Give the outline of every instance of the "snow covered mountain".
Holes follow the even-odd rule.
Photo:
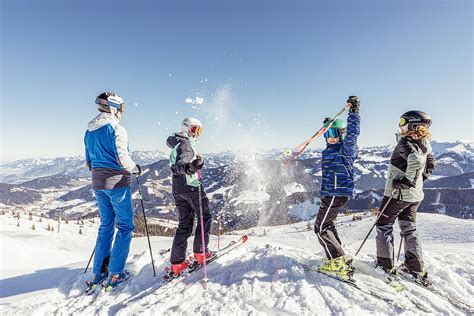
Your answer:
[[[297,160],[284,165],[281,162],[283,158],[282,151],[274,150],[255,154],[226,152],[208,155],[203,173],[205,186],[208,193],[213,213],[222,217],[224,225],[229,228],[248,227],[257,225],[282,224],[309,218],[315,214],[318,209],[321,171],[320,160],[321,151],[308,150]],[[48,216],[56,216],[60,213],[67,218],[89,217],[98,214],[89,179],[90,173],[79,159],[68,159],[82,171],[72,167],[72,171],[66,170],[54,175],[39,178],[18,184],[1,184],[0,189],[0,205],[9,208],[21,207]],[[433,142],[438,160],[437,171],[426,184],[426,197],[420,208],[420,212],[434,212],[462,218],[472,218],[474,201],[474,154],[472,142],[440,143]],[[392,148],[388,146],[361,148],[355,167],[357,195],[347,206],[351,211],[361,211],[379,207]],[[174,219],[176,215],[171,190],[171,174],[167,160],[160,160],[165,154],[158,152],[134,153],[136,159],[145,162],[152,160],[153,164],[142,164],[144,171],[141,180],[145,205],[149,216],[165,219]],[[53,169],[54,164],[34,161],[29,165],[22,161],[9,167],[31,166],[39,172],[38,164],[49,170]],[[136,182],[132,182],[132,190],[136,193]]]
[[[397,292],[385,283],[384,274],[373,266],[375,255],[375,241],[373,235],[369,238],[360,255],[354,258],[356,280],[372,287],[380,294],[398,302],[399,308],[345,284],[317,273],[305,271],[303,265],[318,265],[324,255],[311,228],[313,222],[303,222],[291,225],[255,228],[221,236],[220,244],[225,245],[244,233],[249,235],[248,243],[208,265],[208,288],[204,290],[202,284],[203,272],[194,274],[187,280],[170,287],[159,287],[161,273],[168,264],[168,254],[160,255],[158,250],[170,248],[171,237],[150,237],[158,277],[153,277],[146,238],[133,238],[127,267],[134,275],[123,288],[111,293],[102,292],[96,297],[83,295],[86,280],[92,279],[91,268],[84,275],[84,270],[93,248],[97,231],[97,221],[93,219],[82,222],[61,223],[59,234],[57,222],[34,216],[28,219],[28,215],[21,213],[19,219],[8,213],[0,214],[0,237],[2,241],[2,252],[9,254],[1,258],[0,279],[0,314],[5,315],[180,315],[363,315],[421,315],[429,312],[435,315],[466,315],[466,311],[462,311],[443,298],[421,287],[407,283],[404,292]],[[418,227],[423,246],[425,265],[435,285],[448,295],[474,305],[473,267],[472,258],[474,221],[457,219],[437,214],[418,214]],[[359,221],[352,221],[351,216],[340,216],[336,223],[347,254],[353,255],[373,222],[373,216],[368,216]],[[138,298],[132,297],[154,286],[158,289]],[[212,249],[217,249],[217,237],[212,235],[210,245]],[[397,226],[395,226],[396,244],[399,242]],[[402,249],[401,260],[405,257]]]
[[[29,180],[58,174],[71,176],[77,178],[86,178],[91,175],[85,166],[84,157],[80,156],[73,156],[71,157],[62,157],[51,159],[25,159],[3,164],[0,165],[0,182],[13,184],[17,184]],[[136,151],[132,152],[132,157],[136,163],[143,165],[147,165],[162,159],[166,159],[169,155],[157,150],[155,151]]]

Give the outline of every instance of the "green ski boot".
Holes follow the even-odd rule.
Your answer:
[[[354,269],[351,264],[352,260],[346,260],[344,256],[339,257],[334,259],[326,260],[319,268],[320,271],[324,273],[332,274],[344,280],[353,280],[352,276],[354,272]]]

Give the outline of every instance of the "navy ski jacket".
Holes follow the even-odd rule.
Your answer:
[[[360,135],[360,118],[359,114],[350,112],[347,121],[347,133],[345,139],[341,142],[331,145],[328,144],[326,149],[322,153],[322,179],[321,196],[345,196],[352,197],[354,193],[354,162],[358,155],[357,137]]]

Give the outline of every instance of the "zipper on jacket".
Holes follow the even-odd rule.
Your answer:
[[[334,175],[334,188],[337,189],[337,176],[335,172]]]

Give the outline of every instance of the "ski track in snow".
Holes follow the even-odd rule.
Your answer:
[[[160,274],[168,263],[169,253],[164,256],[158,255],[159,250],[169,248],[171,244],[171,238],[151,237],[158,278],[153,278],[146,238],[134,238],[127,266],[135,276],[120,290],[110,293],[100,292],[97,297],[82,295],[86,280],[91,280],[92,271],[82,274],[94,244],[96,225],[84,225],[85,236],[77,234],[77,226],[71,223],[61,226],[62,234],[51,233],[42,229],[30,230],[31,221],[20,219],[21,227],[16,227],[16,220],[9,219],[7,215],[0,216],[1,228],[2,252],[10,255],[2,257],[0,288],[0,312],[4,315],[113,315],[128,315],[133,314],[156,315],[166,314],[177,315],[330,315],[337,314],[360,315],[369,313],[396,315],[402,311],[394,307],[356,290],[345,284],[317,273],[304,271],[302,264],[314,265],[320,263],[324,254],[312,230],[308,230],[306,222],[283,226],[253,228],[243,232],[249,234],[249,241],[241,247],[220,258],[208,266],[209,284],[206,292],[202,285],[202,270],[184,281],[175,285],[163,294],[153,293],[123,305],[124,301],[159,282]],[[424,243],[425,262],[434,282],[447,292],[474,305],[474,266],[472,262],[474,239],[473,235],[474,221],[457,219],[441,215],[419,214],[418,223],[420,235]],[[363,273],[356,274],[356,278],[372,284],[384,294],[410,306],[407,297],[395,292],[384,283],[383,274],[373,267],[375,255],[374,231],[359,256],[353,260],[356,268]],[[339,233],[348,254],[353,255],[373,223],[373,216],[354,223],[341,215],[338,220]],[[451,315],[464,315],[444,299],[416,286],[408,286],[407,293],[415,295],[436,314]],[[223,236],[222,245],[238,238],[240,231],[233,234]],[[395,248],[398,248],[399,236],[395,226]],[[216,246],[216,237],[211,236],[211,248]],[[413,311],[401,313],[411,315]]]

